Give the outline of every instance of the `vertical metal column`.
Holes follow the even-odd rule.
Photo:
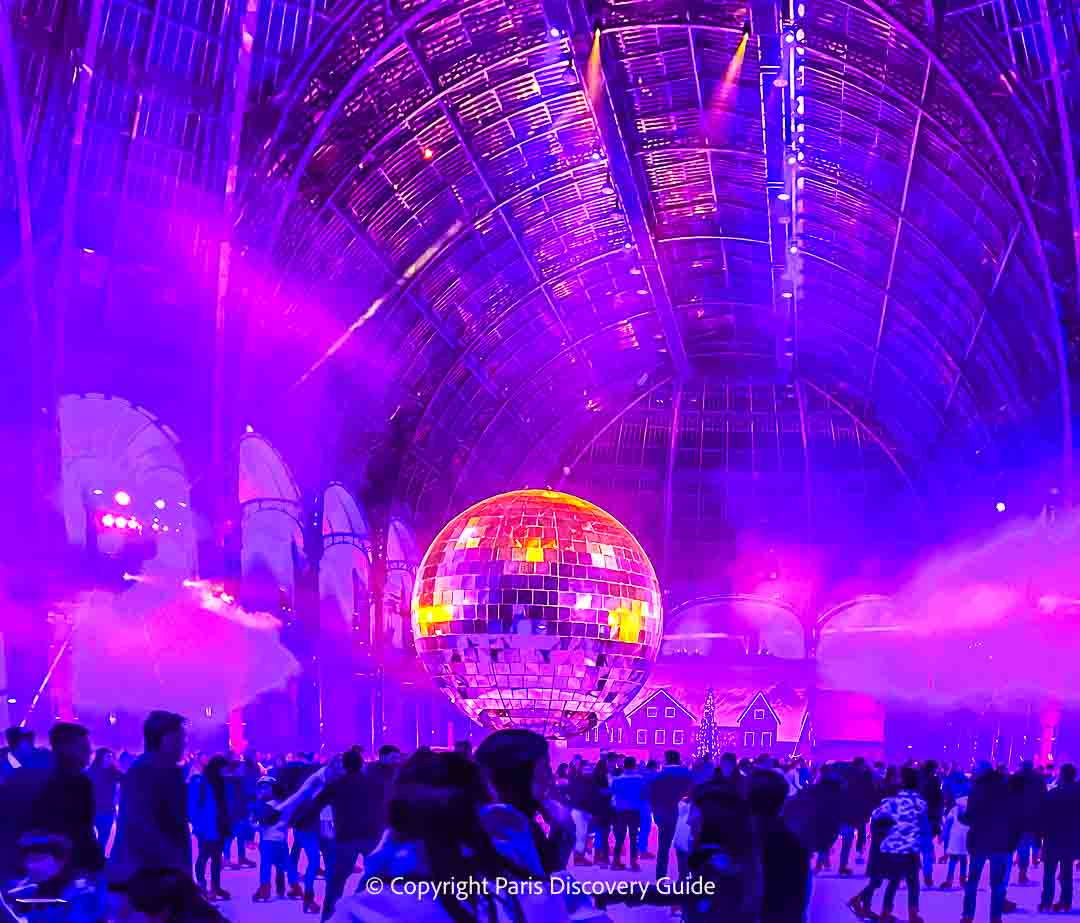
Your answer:
[[[664,490],[664,517],[662,578],[666,583],[670,578],[670,571],[672,536],[674,492],[674,476],[678,445],[678,436],[681,413],[681,408],[684,386],[681,381],[675,381],[673,391],[673,402],[671,424],[671,433]]]

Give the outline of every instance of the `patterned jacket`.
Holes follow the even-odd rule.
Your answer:
[[[884,799],[873,813],[873,819],[890,819],[894,823],[881,845],[881,852],[888,854],[917,854],[922,851],[924,843],[929,842],[930,834],[927,803],[921,796],[911,790],[905,790],[892,797]]]

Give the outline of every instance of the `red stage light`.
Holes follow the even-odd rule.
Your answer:
[[[429,147],[424,147],[422,150],[422,156],[424,160],[431,160],[434,158],[435,154],[434,150]]]

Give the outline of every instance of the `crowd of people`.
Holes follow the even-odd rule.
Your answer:
[[[224,869],[258,868],[254,902],[295,899],[299,911],[339,923],[372,923],[411,914],[436,923],[604,921],[610,904],[669,906],[687,922],[804,923],[814,875],[827,872],[838,855],[838,876],[847,877],[862,865],[867,884],[847,905],[857,918],[891,923],[898,891],[905,886],[909,922],[918,923],[920,891],[933,886],[936,866],[946,869],[940,888],[963,887],[963,923],[974,919],[980,877],[989,866],[991,923],[1016,906],[1006,896],[1014,862],[1024,883],[1033,864],[1044,863],[1040,912],[1071,910],[1073,866],[1080,857],[1080,785],[1070,764],[1053,773],[1025,763],[1016,774],[980,763],[970,773],[930,762],[889,768],[860,760],[810,767],[800,760],[781,765],[771,758],[684,761],[672,750],[659,763],[611,753],[591,762],[578,757],[553,769],[547,740],[526,730],[493,732],[473,753],[467,742],[446,753],[423,748],[405,758],[395,746],[383,746],[369,761],[358,747],[324,761],[307,752],[273,759],[259,754],[190,754],[182,716],[153,711],[145,722],[142,755],[93,750],[87,729],[71,722],[54,724],[45,750],[26,729],[10,729],[0,759],[0,878],[5,919],[39,923],[221,923],[220,903],[235,899],[222,880]],[[641,885],[587,889],[573,883],[586,867],[603,867]],[[358,871],[361,888],[347,897],[347,884]],[[871,910],[877,891],[884,885],[881,914]],[[416,887],[371,887],[400,880]],[[315,889],[319,877],[326,879],[320,903]]]

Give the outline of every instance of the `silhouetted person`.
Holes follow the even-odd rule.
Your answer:
[[[179,765],[184,752],[186,738],[183,716],[163,711],[152,711],[144,723],[145,752],[133,762],[122,783],[116,838],[110,861],[110,876],[115,880],[125,880],[142,869],[174,869],[192,874],[191,835],[188,824],[186,783],[183,770]]]
[[[0,784],[2,784],[10,774],[23,767],[39,766],[43,765],[45,761],[43,753],[35,747],[35,736],[32,731],[19,727],[10,727],[5,732],[7,746],[0,750]]]
[[[371,822],[376,840],[381,835],[388,822],[388,807],[391,793],[401,761],[401,753],[397,747],[388,744],[380,747],[377,760],[366,767],[365,773],[367,778],[371,803]]]
[[[195,864],[196,882],[210,900],[227,900],[231,896],[222,888],[223,846],[230,829],[224,772],[227,765],[225,757],[218,755],[210,760],[203,773],[194,775],[189,782],[188,799],[188,811],[198,848]],[[210,864],[211,880],[207,888],[206,864]]]
[[[1080,784],[1076,782],[1077,772],[1075,765],[1067,764],[1062,767],[1058,786],[1047,793],[1043,801],[1041,822],[1039,828],[1044,838],[1044,859],[1043,884],[1039,912],[1070,912],[1072,905],[1073,891],[1072,872],[1074,864],[1080,856]],[[1060,871],[1061,883],[1061,902],[1054,904],[1055,875]]]
[[[761,923],[801,923],[805,918],[809,895],[810,854],[797,837],[787,826],[781,817],[788,791],[788,783],[784,776],[772,770],[760,769],[753,772],[749,780],[748,802],[750,808],[756,846],[762,866],[763,888]]]
[[[100,844],[103,850],[107,849],[115,822],[117,791],[123,775],[117,767],[113,751],[106,748],[99,748],[96,752],[88,772],[93,787],[95,807],[95,830]]]
[[[73,866],[85,873],[98,873],[103,865],[103,855],[94,831],[94,798],[92,785],[85,773],[91,754],[88,732],[80,725],[62,722],[50,729],[52,765],[26,765],[12,773],[0,789],[0,812],[3,816],[4,836],[13,838],[5,843],[5,858],[9,864],[13,858],[10,848],[21,837],[30,832],[63,837],[71,844]],[[11,878],[17,870],[8,864],[3,870],[5,878]]]
[[[553,778],[547,741],[536,733],[521,729],[509,729],[495,732],[487,737],[476,750],[476,762],[485,769],[494,787],[498,803],[485,810],[484,824],[497,849],[506,858],[532,874],[546,877],[565,869],[573,849],[575,839],[573,822],[569,810],[551,798]]]
[[[332,810],[334,825],[334,841],[327,857],[327,882],[322,912],[324,921],[332,915],[360,856],[369,854],[377,844],[381,829],[377,826],[380,809],[374,803],[373,791],[364,769],[361,754],[355,750],[348,750],[342,757],[343,775],[327,787],[316,801],[312,810],[317,812],[328,803]]]
[[[670,750],[665,753],[665,765],[649,785],[649,794],[653,815],[658,828],[658,848],[656,862],[656,878],[659,880],[668,877],[669,857],[678,819],[679,803],[688,792],[692,781],[690,770],[681,764],[679,751]]]
[[[975,914],[978,886],[984,865],[990,864],[990,917],[992,923],[1000,923],[1004,911],[1006,894],[1012,865],[1012,857],[1020,838],[1019,812],[1015,796],[1005,775],[992,769],[986,762],[977,765],[966,810],[960,818],[969,825],[968,846],[971,857],[971,866],[965,887],[962,921],[972,923]]]
[[[1028,871],[1034,853],[1038,846],[1038,827],[1041,819],[1042,805],[1046,792],[1046,782],[1041,773],[1035,771],[1032,761],[1028,760],[1023,762],[1019,771],[1011,778],[1010,783],[1015,795],[1020,837],[1017,849],[1017,860],[1019,867],[1019,884],[1028,883]]]

